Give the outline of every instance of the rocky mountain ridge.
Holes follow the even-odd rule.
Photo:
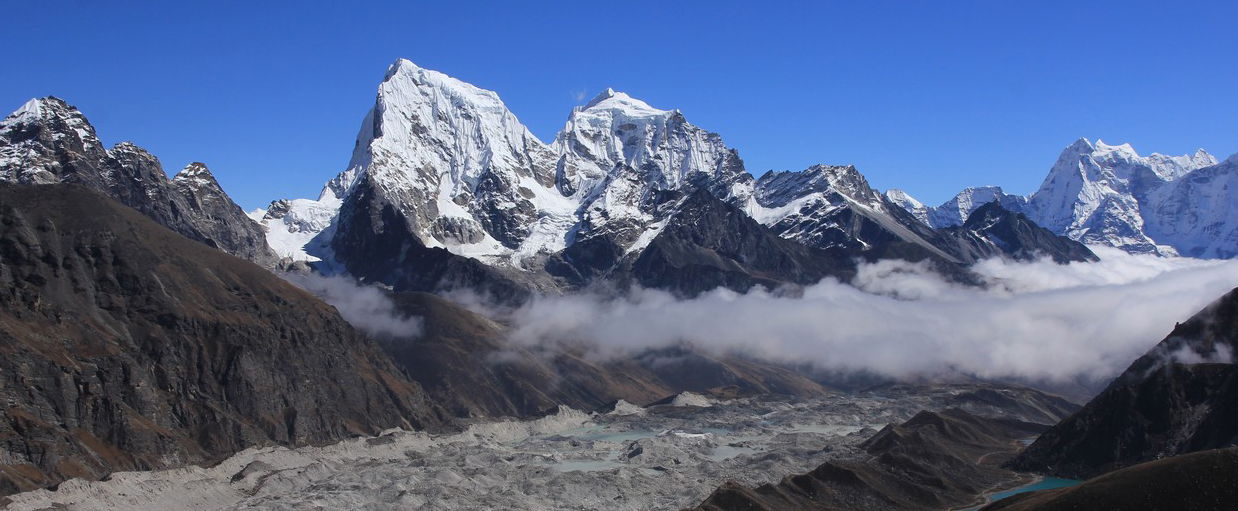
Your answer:
[[[28,184],[70,183],[86,186],[141,212],[157,222],[189,238],[268,267],[276,263],[276,257],[267,244],[264,230],[246,217],[243,211],[224,192],[204,164],[193,162],[169,180],[156,157],[132,143],[122,142],[109,149],[104,148],[94,129],[81,112],[58,98],[49,97],[30,100],[0,122],[0,182]]]

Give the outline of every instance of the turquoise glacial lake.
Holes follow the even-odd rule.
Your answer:
[[[1018,494],[1032,491],[1052,489],[1073,486],[1081,482],[1078,480],[1047,477],[1035,483],[1028,485],[1004,491],[995,493],[989,496],[989,502],[993,502]]]

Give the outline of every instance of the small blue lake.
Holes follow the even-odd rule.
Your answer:
[[[1081,482],[1077,480],[1048,477],[1035,483],[1005,491],[995,493],[989,496],[989,502],[993,502],[1018,494],[1032,491],[1052,489],[1073,486]]]

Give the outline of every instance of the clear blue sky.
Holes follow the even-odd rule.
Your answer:
[[[82,108],[108,144],[129,139],[153,151],[171,173],[190,161],[204,161],[246,210],[280,197],[315,197],[322,183],[346,166],[357,130],[387,65],[399,56],[497,92],[522,121],[548,142],[576,104],[610,85],[663,108],[680,108],[691,122],[722,135],[757,175],[767,169],[801,169],[815,163],[855,163],[878,188],[901,187],[929,203],[941,202],[966,185],[999,184],[1016,193],[1033,192],[1062,148],[1079,136],[1133,144],[1138,151],[1182,154],[1203,146],[1221,159],[1238,149],[1238,1],[1196,3],[953,1],[917,2],[567,2],[555,5],[532,2],[365,2],[213,2],[192,6],[161,2],[4,2],[5,61],[0,78],[0,103],[9,112],[31,97],[55,94]]]

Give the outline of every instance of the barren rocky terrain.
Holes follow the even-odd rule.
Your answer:
[[[979,415],[1043,422],[1068,412],[1070,406],[1030,389],[955,385],[913,388],[897,387],[811,399],[749,398],[719,401],[693,394],[681,394],[662,405],[641,407],[620,401],[610,411],[589,413],[565,408],[550,416],[530,421],[500,421],[472,424],[465,432],[443,435],[393,430],[376,437],[358,438],[323,447],[248,449],[210,468],[190,467],[160,471],[115,473],[105,481],[70,480],[54,491],[40,490],[11,496],[10,509],[29,510],[66,506],[76,509],[485,509],[677,509],[697,505],[726,480],[752,485],[779,481],[785,475],[806,471],[828,460],[854,460],[868,456],[859,445],[890,423],[900,423],[927,409],[962,408]],[[1002,398],[1025,405],[1007,407]]]

